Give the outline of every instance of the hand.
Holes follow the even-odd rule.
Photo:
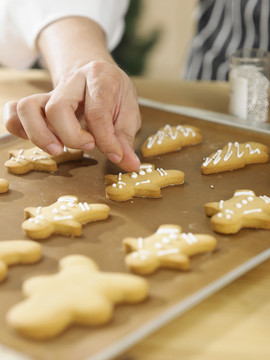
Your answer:
[[[133,142],[141,123],[140,115],[135,88],[127,75],[116,65],[106,61],[91,61],[91,62],[75,70],[64,75],[50,93],[33,95],[22,99],[18,102],[11,102],[6,105],[4,113],[4,119],[7,130],[14,135],[31,140],[36,146],[53,155],[57,155],[63,151],[63,145],[73,148],[85,150],[91,150],[96,146],[110,160],[127,172],[138,170],[140,162],[133,149]],[[87,128],[84,129],[80,120],[83,116]]]

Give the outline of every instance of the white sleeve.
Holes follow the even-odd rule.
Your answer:
[[[0,0],[0,64],[21,69],[29,67],[38,59],[39,55],[36,45],[36,39],[41,30],[50,23],[58,19],[70,16],[81,16],[89,18],[98,23],[103,29],[106,35],[108,50],[113,50],[119,42],[124,30],[124,17],[128,8],[129,0]]]

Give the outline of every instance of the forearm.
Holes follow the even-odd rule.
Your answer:
[[[113,59],[107,49],[105,35],[100,26],[90,19],[81,17],[67,17],[52,23],[43,29],[37,41],[37,45],[51,74],[52,80],[55,86],[64,75],[72,72],[94,60],[104,60],[114,64]]]

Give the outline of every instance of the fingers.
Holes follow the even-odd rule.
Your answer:
[[[78,73],[76,76],[70,78],[69,80],[59,84],[55,90],[54,90],[45,107],[45,113],[48,124],[53,131],[65,145],[71,148],[78,148],[84,150],[92,150],[95,145],[95,141],[92,135],[87,131],[82,128],[80,123],[78,120],[76,112],[82,102],[84,102],[85,90],[85,80],[84,76]]]
[[[52,132],[47,123],[45,115],[43,110],[51,94],[39,94],[27,97],[19,101],[17,105],[17,114],[20,121],[28,137],[34,144],[42,149],[47,152],[53,155],[57,155],[61,153],[63,149],[63,145],[56,135]]]
[[[6,102],[4,109],[4,114],[3,121],[4,119],[4,124],[8,132],[18,137],[22,138],[27,139],[28,137],[20,121],[17,111],[17,101],[12,101],[7,103]]]
[[[133,142],[140,125],[140,114],[137,101],[137,97],[130,79],[124,72],[115,65],[104,62],[91,62],[80,70],[62,79],[53,91],[47,94],[41,94],[29,96],[17,102],[10,102],[5,106],[4,119],[7,130],[17,136],[30,139],[36,146],[53,155],[59,155],[63,150],[63,145],[77,149],[92,150],[96,144],[100,151],[110,160],[126,171],[134,171],[139,168],[140,162],[133,148]],[[81,128],[80,116],[83,112],[87,130]]]
[[[137,101],[137,97],[134,91],[133,85],[127,75],[117,67],[111,64],[104,68],[104,63],[97,63],[88,72],[86,93],[85,96],[85,118],[87,125],[95,140],[96,145],[103,154],[110,160],[126,171],[134,171],[138,169],[140,162],[133,149],[133,142],[136,134],[140,126],[140,115]]]

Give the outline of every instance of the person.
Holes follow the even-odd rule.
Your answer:
[[[137,170],[140,165],[140,161],[134,151],[133,142],[141,123],[136,91],[129,77],[114,61],[110,53],[120,40],[124,27],[124,17],[129,4],[128,0],[17,0],[0,0],[0,61],[2,65],[19,68],[28,68],[40,57],[49,71],[52,79],[53,89],[50,93],[37,94],[6,104],[4,111],[4,119],[7,130],[14,135],[31,140],[36,146],[53,155],[59,155],[63,150],[63,146],[90,151],[96,146],[107,158],[124,170],[129,172]]]
[[[60,153],[64,145],[91,151],[96,145],[105,156],[124,170],[133,171],[138,169],[140,162],[133,148],[133,142],[141,122],[136,92],[129,77],[118,66],[110,55],[110,51],[120,39],[124,26],[124,18],[128,5],[128,0],[23,0],[0,0],[0,63],[12,66],[30,66],[40,53],[51,74],[54,88],[50,93],[34,95],[6,105],[4,118],[8,131],[18,136],[29,139],[38,146],[53,155]],[[196,13],[197,27],[196,33],[191,43],[189,56],[184,73],[185,80],[227,80],[229,55],[237,49],[244,47],[269,49],[269,0],[199,0]],[[82,114],[86,124],[86,129],[82,125]]]
[[[182,76],[187,80],[201,80],[206,81],[215,80],[224,81],[228,80],[230,54],[231,55],[239,49],[259,49],[270,50],[270,0],[199,0],[194,13],[195,16],[196,30],[190,45],[186,63],[182,72]]]

